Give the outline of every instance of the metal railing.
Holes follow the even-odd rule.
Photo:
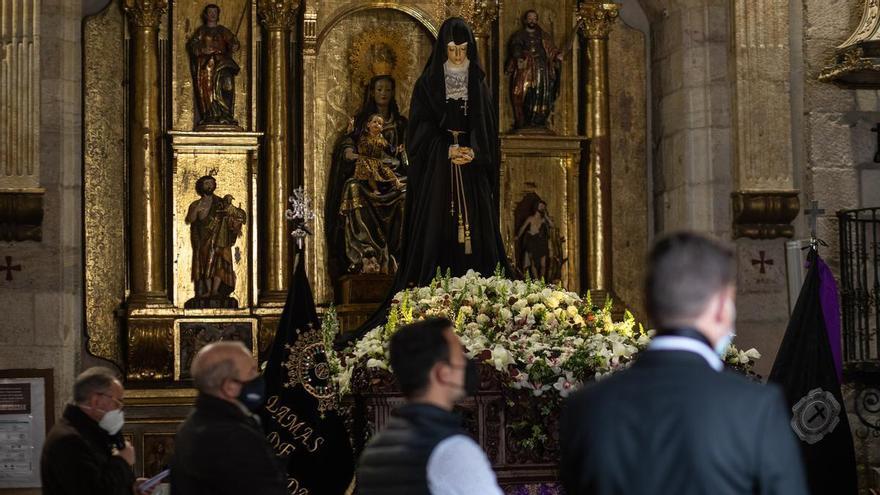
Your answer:
[[[877,243],[880,239],[880,207],[838,211],[840,251],[840,285],[843,340],[843,361],[849,367],[876,367],[880,362],[880,314],[877,310],[877,302],[880,295],[880,248]]]

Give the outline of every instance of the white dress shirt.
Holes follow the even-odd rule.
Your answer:
[[[468,436],[459,434],[445,439],[435,446],[428,460],[427,471],[428,487],[432,495],[503,495],[490,464],[485,454],[478,444]]]
[[[717,371],[722,371],[724,364],[716,353],[704,343],[691,338],[678,336],[657,336],[652,339],[648,346],[648,351],[684,351],[696,353],[703,357],[711,367]]]

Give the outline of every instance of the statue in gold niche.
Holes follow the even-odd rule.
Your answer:
[[[563,52],[554,45],[551,35],[543,30],[538,23],[538,13],[534,10],[527,10],[522,17],[523,28],[512,35],[509,42],[509,58],[505,69],[510,78],[510,96],[514,114],[514,128],[518,130],[546,128],[550,116],[559,91],[559,82]]]
[[[192,280],[195,286],[195,296],[185,303],[185,308],[238,308],[238,301],[229,295],[235,290],[236,280],[233,262],[233,247],[236,241],[242,234],[242,228],[247,220],[247,215],[244,210],[233,205],[234,198],[228,194],[221,198],[215,194],[217,184],[214,176],[208,175],[197,179],[195,189],[201,198],[190,203],[185,221],[191,227],[192,261]]]
[[[335,147],[329,180],[325,215],[332,276],[336,277],[344,274],[375,273],[393,274],[396,270],[402,243],[402,232],[408,162],[403,140],[408,119],[400,113],[395,96],[396,80],[388,74],[385,66],[378,66],[377,72],[383,73],[371,78],[366,88],[362,107],[352,119],[346,132]]]
[[[187,50],[190,56],[190,65],[195,93],[196,105],[198,113],[198,128],[213,126],[238,126],[234,116],[235,78],[240,70],[232,55],[241,48],[235,33],[219,24],[220,8],[214,4],[208,4],[203,10],[202,17],[204,24],[195,31],[187,43]]]

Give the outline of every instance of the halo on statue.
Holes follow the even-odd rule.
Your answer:
[[[400,30],[392,28],[370,28],[355,37],[349,52],[349,59],[353,80],[362,86],[367,86],[373,77],[381,75],[389,75],[397,81],[403,80],[408,74],[413,62],[410,53],[406,50],[407,46],[404,35]]]

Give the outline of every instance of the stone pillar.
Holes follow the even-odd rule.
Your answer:
[[[124,7],[130,24],[132,41],[131,83],[133,88],[130,123],[130,204],[131,258],[130,301],[133,306],[164,305],[168,303],[166,277],[165,199],[164,195],[160,137],[161,126],[159,69],[158,37],[160,20],[167,7],[167,0],[125,0]]]
[[[619,12],[618,4],[588,1],[578,5],[577,16],[580,29],[586,40],[585,61],[587,65],[586,98],[585,104],[586,134],[589,139],[589,163],[587,171],[586,202],[587,271],[589,279],[587,287],[590,291],[611,291],[611,187],[610,140],[609,136],[610,118],[608,87],[608,36]]]
[[[790,79],[789,0],[736,0],[731,3],[733,22],[731,46],[734,59],[734,97],[733,116],[735,143],[733,210],[733,234],[735,238],[742,237],[765,239],[794,236],[794,229],[791,223],[799,212],[798,191],[794,189],[792,154]]]
[[[494,22],[498,17],[499,9],[498,0],[476,0],[474,6],[474,12],[471,23],[474,31],[474,35],[476,39],[479,59],[481,65],[487,76],[487,82],[491,88],[496,69],[492,64],[492,57],[490,40],[492,33],[492,27]]]
[[[291,189],[291,169],[290,156],[295,156],[292,152],[289,127],[292,101],[288,85],[289,64],[288,47],[291,34],[296,22],[296,16],[299,6],[299,0],[258,0],[257,5],[258,14],[266,30],[264,60],[265,74],[265,139],[264,143],[261,198],[260,205],[265,218],[264,229],[260,234],[261,267],[259,301],[266,305],[284,305],[291,275],[290,264],[290,241],[285,214]]]

